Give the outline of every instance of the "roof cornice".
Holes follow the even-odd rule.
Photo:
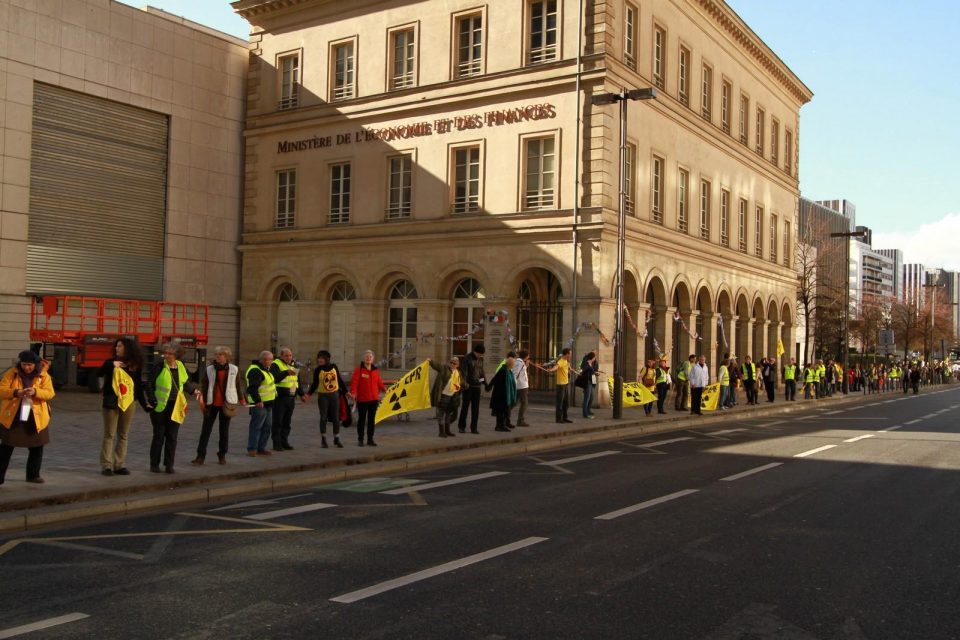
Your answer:
[[[253,18],[278,11],[288,9],[315,2],[315,0],[236,0],[230,4],[236,13],[253,23]]]

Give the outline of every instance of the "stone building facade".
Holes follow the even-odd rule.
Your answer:
[[[599,349],[602,368],[613,351],[595,329],[611,337],[614,328],[619,174],[619,106],[592,104],[592,96],[625,88],[657,88],[657,99],[629,104],[626,155],[626,378],[631,379],[645,358],[661,352],[676,363],[692,352],[704,352],[714,367],[723,352],[773,356],[779,339],[792,351],[797,283],[792,254],[797,232],[799,109],[813,94],[724,2],[712,0],[657,1],[523,0],[482,4],[472,0],[342,3],[319,0],[237,0],[233,8],[254,25],[247,102],[240,349],[248,356],[268,345],[288,344],[301,353],[329,347],[338,361],[351,365],[365,349],[403,354],[389,359],[388,369],[402,369],[418,359],[464,353],[481,340],[499,354],[512,336],[539,361],[551,359],[574,334],[576,353]],[[463,337],[481,320],[482,331]]]

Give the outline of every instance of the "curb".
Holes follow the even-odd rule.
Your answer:
[[[642,420],[616,424],[503,438],[499,440],[391,453],[217,476],[170,483],[160,489],[140,487],[86,492],[8,504],[0,508],[0,533],[22,531],[94,518],[123,516],[150,510],[217,502],[224,499],[267,494],[348,480],[434,468],[475,461],[532,453],[571,446],[685,429],[693,425],[709,425],[754,415],[773,416],[792,413],[823,405],[801,402],[797,405],[779,404],[746,408],[733,412],[719,412],[694,418],[686,414],[647,423]],[[864,396],[826,398],[831,404],[853,404]]]

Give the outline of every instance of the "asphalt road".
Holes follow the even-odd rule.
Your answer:
[[[0,539],[0,637],[39,638],[438,638],[491,640],[521,638],[783,639],[960,639],[960,387],[949,386],[907,396],[897,393],[870,397],[857,406],[813,408],[800,414],[763,418],[504,459],[205,507],[203,511],[169,512]]]

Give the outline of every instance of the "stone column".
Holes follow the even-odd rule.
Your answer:
[[[718,337],[716,322],[717,314],[710,312],[706,312],[702,314],[703,318],[703,334],[701,338],[699,350],[706,355],[708,368],[711,373],[711,379],[715,378],[720,363],[715,362],[717,350],[716,345]]]
[[[661,349],[661,355],[666,356],[670,360],[675,339],[674,332],[674,315],[676,311],[676,307],[666,307],[654,311],[659,315],[658,319],[662,324],[662,340],[658,339]]]

